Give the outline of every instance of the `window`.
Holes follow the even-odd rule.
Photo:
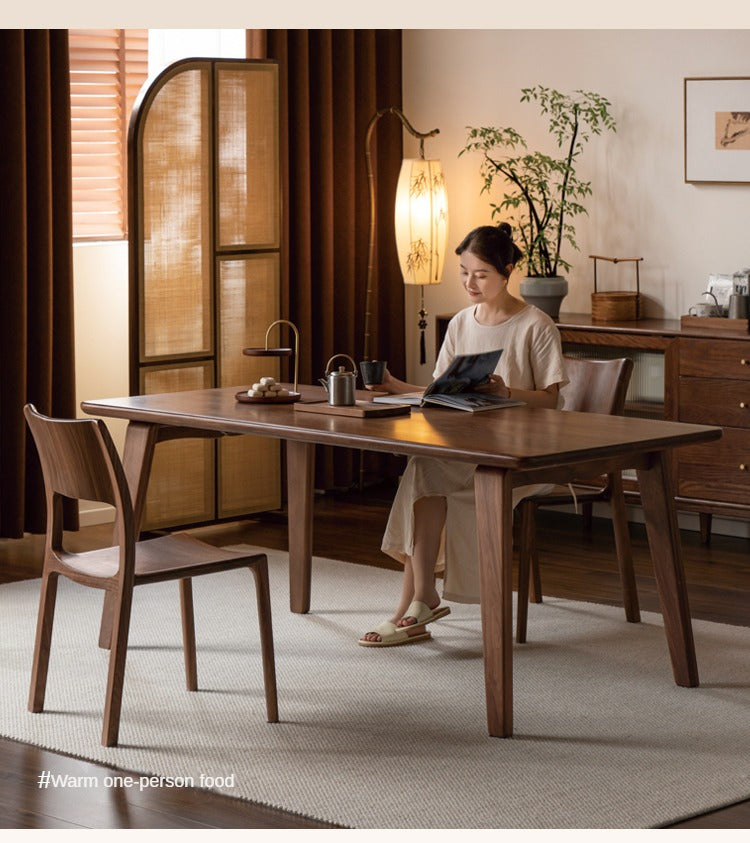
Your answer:
[[[127,237],[127,135],[129,118],[135,100],[148,75],[148,30],[119,29],[71,30],[69,36],[71,88],[72,171],[73,183],[73,239],[122,239]]]

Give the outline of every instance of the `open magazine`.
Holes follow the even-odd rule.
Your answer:
[[[399,404],[410,404],[416,406],[441,406],[473,412],[523,404],[524,402],[510,398],[503,398],[491,394],[474,392],[475,387],[488,381],[490,376],[495,370],[503,349],[497,349],[492,351],[456,356],[446,371],[433,381],[424,391],[375,397],[373,401],[378,403]]]

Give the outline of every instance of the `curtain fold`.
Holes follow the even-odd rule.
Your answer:
[[[377,109],[402,105],[401,33],[397,30],[270,30],[248,34],[250,55],[278,60],[280,66],[283,209],[282,310],[300,328],[300,381],[317,383],[333,354],[345,353],[359,363],[363,356],[364,316],[369,225],[369,208],[364,141],[368,123]],[[376,294],[372,303],[371,356],[388,360],[390,370],[399,377],[405,377],[404,290],[396,250],[393,223],[395,193],[402,157],[402,131],[400,121],[383,119],[374,133],[372,153],[377,197],[375,266]],[[403,462],[395,458],[340,449],[322,448],[316,461],[316,487],[321,488],[347,487],[368,478],[393,477],[400,471]]]
[[[32,401],[41,412],[68,417],[76,416],[74,357],[69,63],[67,30],[1,30],[0,35],[0,108],[3,114],[0,166],[6,211],[1,231],[0,318],[0,388],[0,538],[20,538],[24,532],[44,532],[46,522],[43,483],[36,453],[26,429],[22,405]],[[74,508],[66,512],[66,526],[77,527]]]

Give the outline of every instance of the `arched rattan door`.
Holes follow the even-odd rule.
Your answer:
[[[129,128],[130,336],[130,394],[147,394],[220,386],[248,386],[264,375],[279,376],[278,361],[244,356],[242,348],[263,345],[266,327],[280,315],[280,198],[278,65],[272,61],[195,58],[174,63],[142,89]],[[217,441],[191,438],[160,443],[156,451],[144,521],[145,529],[196,524],[280,507],[280,456],[278,444],[249,437],[227,437]]]

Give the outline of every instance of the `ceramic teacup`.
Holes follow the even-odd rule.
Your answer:
[[[384,378],[387,365],[387,361],[382,361],[377,360],[373,361],[362,361],[359,363],[364,385],[378,385],[382,383]]]

